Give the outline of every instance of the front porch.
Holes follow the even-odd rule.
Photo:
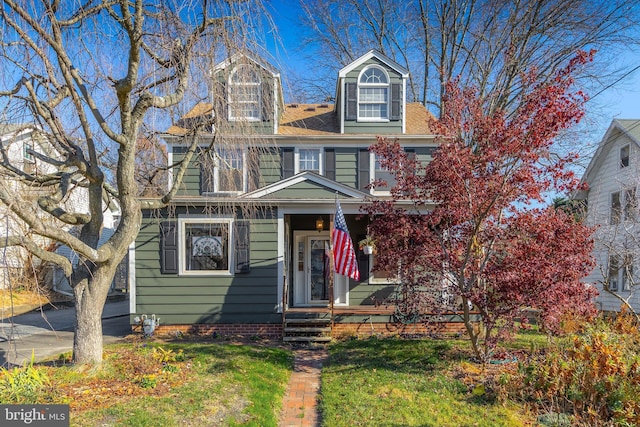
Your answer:
[[[439,315],[440,320],[428,324],[420,321],[414,322],[407,322],[399,315],[394,305],[365,305],[359,306],[311,307],[305,308],[290,308],[283,312],[282,336],[284,342],[328,342],[333,339],[354,338],[360,338],[372,336],[392,336],[413,337],[430,336],[436,334],[459,335],[467,332],[460,316],[454,313],[445,316]]]

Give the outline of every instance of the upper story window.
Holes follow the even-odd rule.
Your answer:
[[[389,120],[389,77],[383,69],[377,66],[371,66],[364,69],[360,75],[358,81],[358,120],[373,121]]]
[[[629,166],[630,156],[630,146],[628,145],[624,145],[620,150],[620,168],[624,168]]]
[[[299,149],[299,162],[298,160],[299,171],[311,171],[315,172],[320,173],[320,149]]]
[[[235,193],[245,191],[244,184],[244,169],[245,158],[243,150],[230,147],[224,147],[202,154],[201,164],[201,193]]]
[[[614,225],[619,224],[621,220],[628,221],[635,221],[637,217],[638,203],[636,191],[635,187],[627,188],[622,191],[618,191],[611,194],[610,224]]]
[[[312,171],[321,174],[325,174],[328,166],[325,164],[326,158],[324,149],[318,148],[284,147],[280,150],[281,158],[281,178],[287,178],[304,171]]]
[[[243,120],[256,121],[261,120],[261,102],[260,77],[256,69],[246,64],[240,64],[231,73],[229,79],[229,91],[228,95],[229,111],[229,120]]]

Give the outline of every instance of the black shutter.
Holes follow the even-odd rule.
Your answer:
[[[235,262],[236,266],[235,271],[236,274],[250,273],[250,225],[249,221],[234,221],[235,231],[234,233],[235,237]]]
[[[214,119],[214,123],[219,123],[228,121],[228,102],[226,86],[226,82],[222,80],[217,80],[219,81],[215,81],[213,89],[213,105],[215,118]]]
[[[335,149],[331,148],[329,149],[325,149],[325,162],[324,173],[325,177],[335,181],[336,179],[336,158]]]
[[[261,92],[262,110],[261,112],[263,121],[272,121],[274,113],[273,103],[274,99],[274,86],[272,83],[272,78],[271,77],[267,78],[263,78],[261,85]]]
[[[202,194],[214,192],[214,163],[212,158],[213,152],[200,152],[200,194]]]
[[[294,148],[281,148],[281,177],[282,179],[290,177],[294,175]]]
[[[357,83],[348,83],[345,85],[346,91],[346,101],[345,116],[345,120],[357,120]]]
[[[402,102],[402,84],[391,84],[391,115],[390,120],[401,120]]]
[[[247,169],[248,173],[248,191],[250,192],[255,190],[259,188],[260,186],[261,173],[260,168],[260,152],[258,148],[252,147],[248,149],[248,165],[244,165]]]
[[[370,182],[370,165],[369,154],[370,154],[368,149],[358,149],[358,188],[363,191],[368,191],[367,187]]]
[[[178,274],[178,240],[177,225],[176,221],[165,221],[160,223],[160,246],[161,250],[160,263],[160,270],[162,274]]]

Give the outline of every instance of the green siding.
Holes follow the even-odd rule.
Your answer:
[[[281,167],[279,151],[276,149],[266,149],[260,151],[259,158],[261,179],[260,184],[263,185],[269,185],[281,180]]]
[[[354,188],[357,186],[357,149],[353,148],[336,148],[336,181]]]
[[[271,194],[270,198],[285,199],[335,199],[336,195],[335,191],[329,189],[317,183],[309,181],[303,181]]]
[[[159,219],[146,217],[143,221],[140,233],[136,241],[136,314],[154,314],[160,318],[161,323],[174,324],[208,323],[212,322],[229,323],[265,323],[281,321],[275,310],[280,298],[277,291],[277,227],[276,220],[265,215],[252,221],[250,236],[251,271],[247,274],[237,274],[233,276],[180,276],[176,274],[160,274],[160,258]]]
[[[197,159],[192,159],[192,160],[183,177],[182,183],[179,190],[178,195],[183,196],[196,196],[200,195],[200,171],[199,167],[196,163]],[[178,162],[182,160],[187,150],[187,148],[183,146],[173,146],[173,163]]]

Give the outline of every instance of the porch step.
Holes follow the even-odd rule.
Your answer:
[[[284,342],[310,342],[314,343],[321,342],[329,342],[331,341],[331,337],[327,336],[328,337],[306,336],[286,336],[282,338]]]
[[[283,342],[327,342],[331,341],[331,328],[329,319],[317,318],[312,315],[305,317],[298,313],[291,315],[285,313],[283,323]]]

